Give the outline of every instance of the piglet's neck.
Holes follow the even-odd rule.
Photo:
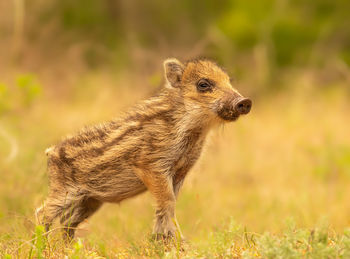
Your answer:
[[[199,109],[194,108],[190,105],[186,105],[182,95],[180,91],[173,90],[172,94],[166,96],[169,98],[169,103],[171,103],[173,108],[174,127],[179,136],[183,136],[192,132],[194,132],[200,136],[205,137],[211,128],[212,124],[210,120],[207,115],[201,113]]]

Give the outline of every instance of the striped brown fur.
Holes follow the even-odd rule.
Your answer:
[[[48,228],[56,217],[60,217],[69,237],[73,237],[75,228],[85,219],[92,215],[105,202],[119,202],[148,190],[154,196],[157,206],[154,233],[173,237],[176,231],[175,204],[178,193],[188,172],[199,158],[208,132],[213,126],[236,119],[240,116],[235,109],[235,100],[243,97],[231,86],[229,77],[221,68],[211,61],[202,59],[189,61],[183,64],[176,59],[169,59],[164,62],[166,84],[159,94],[134,106],[122,117],[100,125],[85,128],[75,135],[67,137],[61,142],[47,150],[50,192],[48,197],[41,208],[37,210],[39,220]]]

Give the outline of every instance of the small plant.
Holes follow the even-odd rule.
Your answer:
[[[83,248],[83,244],[81,240],[82,239],[78,239],[73,245],[73,252],[70,257],[70,258],[74,259],[78,259],[82,257],[81,256]]]
[[[29,253],[29,254],[28,258],[32,258],[33,254],[33,251],[36,255],[35,259],[36,258],[41,259],[46,257],[43,254],[46,247],[47,240],[46,239],[45,234],[45,230],[44,226],[40,225],[38,225],[35,227],[35,231],[33,237],[32,247]]]
[[[16,79],[16,83],[17,87],[21,90],[23,101],[25,105],[30,105],[37,96],[41,93],[42,89],[42,88],[37,79],[35,75],[31,74],[20,74]]]
[[[15,110],[19,108],[26,107],[30,106],[37,98],[42,92],[42,87],[37,78],[34,74],[19,74],[15,79],[15,87],[11,87],[11,85],[8,85],[0,81],[0,115],[5,112]]]

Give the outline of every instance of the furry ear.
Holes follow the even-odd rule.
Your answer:
[[[163,64],[164,66],[165,78],[167,82],[167,86],[170,87],[176,87],[174,88],[180,87],[181,83],[181,81],[184,69],[184,65],[178,60],[174,58],[169,58],[171,59],[166,59]]]

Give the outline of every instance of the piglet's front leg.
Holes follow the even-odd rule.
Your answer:
[[[147,188],[155,199],[156,203],[156,212],[153,233],[156,239],[167,238],[175,238],[178,236],[176,234],[178,230],[177,222],[175,212],[176,199],[173,188],[172,178],[167,175],[167,174],[159,172],[151,172],[143,170],[137,170],[137,174],[144,183]]]

